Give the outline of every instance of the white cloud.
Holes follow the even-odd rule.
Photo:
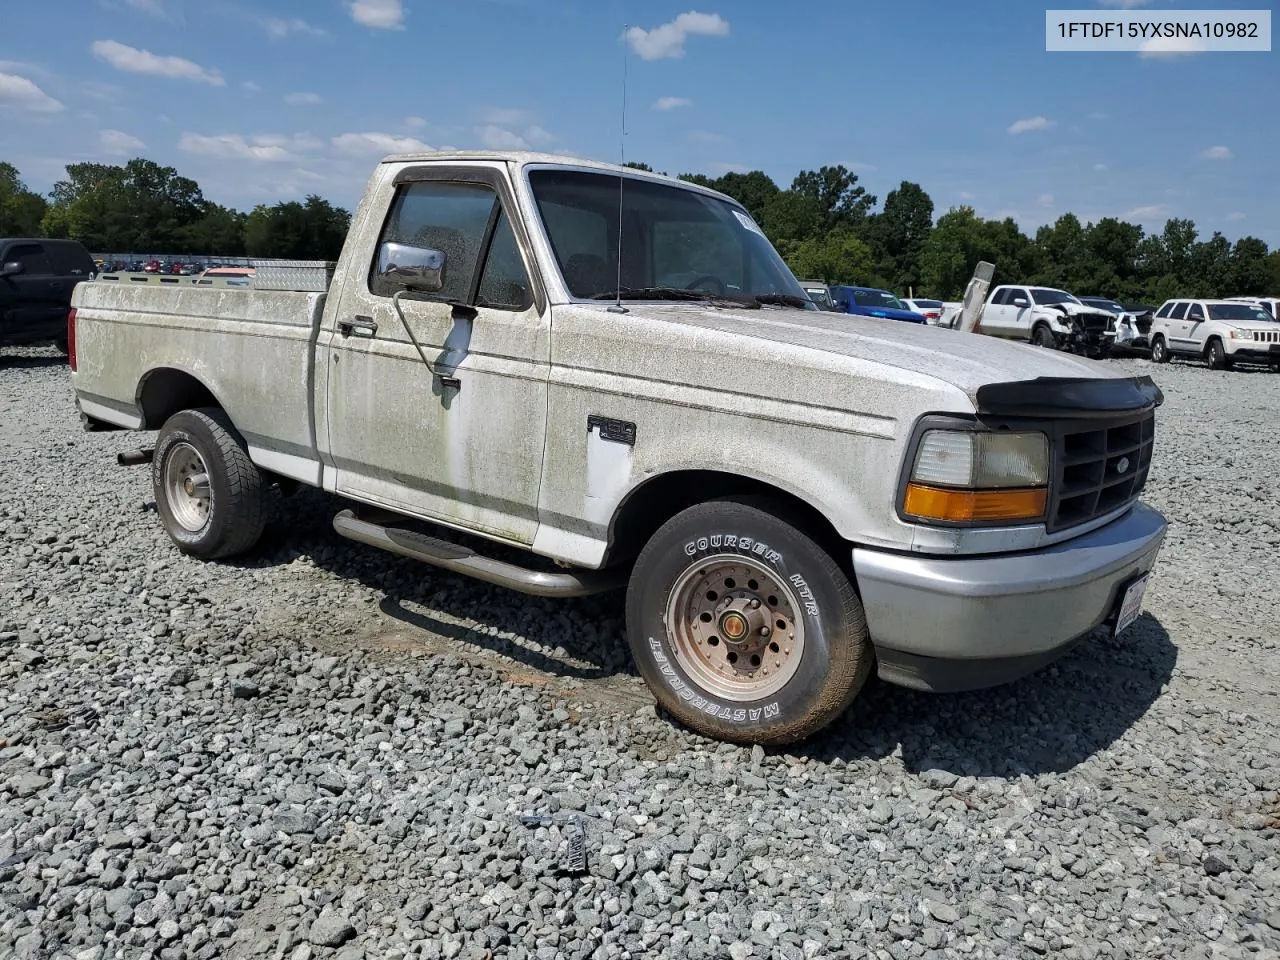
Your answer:
[[[297,92],[288,94],[283,99],[286,104],[293,106],[298,106],[317,105],[324,102],[323,97],[313,92]]]
[[[166,13],[160,0],[125,0],[128,6],[140,12],[155,16],[164,17]]]
[[[352,18],[358,23],[376,29],[403,29],[405,13],[402,0],[350,0],[348,5]]]
[[[1168,216],[1168,208],[1163,205],[1147,205],[1133,208],[1122,214],[1122,219],[1129,220],[1136,220],[1142,222],[1149,222],[1158,220]]]
[[[430,146],[415,138],[380,132],[367,132],[363,133],[346,133],[333,138],[332,145],[340,152],[355,156],[375,155],[384,156],[391,154],[426,152],[433,150]]]
[[[1046,129],[1054,125],[1054,122],[1042,116],[1036,116],[1022,119],[1016,121],[1007,128],[1007,133],[1011,135],[1016,135],[1028,132]]]
[[[679,15],[672,21],[649,30],[638,27],[629,28],[624,36],[633,51],[644,60],[648,61],[684,57],[686,39],[693,35],[726,37],[730,31],[729,23],[719,15],[690,11]]]
[[[325,31],[301,19],[295,18],[288,19],[273,18],[263,21],[263,26],[272,39],[282,40],[294,35],[325,36]]]
[[[1205,47],[1200,39],[1192,37],[1162,37],[1145,41],[1140,48],[1139,57],[1143,59],[1174,59],[1199,53],[1204,51]]]
[[[251,94],[255,94],[260,92],[261,88],[259,84],[250,80],[242,81],[241,87],[247,92]]]
[[[106,129],[99,132],[99,144],[102,150],[109,154],[120,156],[128,156],[146,148],[146,144],[138,138],[118,130]]]
[[[1043,193],[1036,199],[1041,207],[1048,207],[1053,205],[1055,199],[1053,194],[1049,193]]]
[[[54,113],[64,109],[63,104],[47,94],[38,86],[28,79],[12,74],[0,73],[0,108],[11,107],[21,110],[39,113]]]
[[[1228,214],[1224,219],[1229,222],[1239,222],[1247,219],[1247,214],[1238,211]]]
[[[977,195],[968,191],[963,191],[959,193],[959,199],[966,201],[973,201],[977,199]]]
[[[415,116],[405,118],[404,125],[410,129],[422,129],[427,125],[427,121],[424,118]]]
[[[184,133],[179,141],[178,148],[187,153],[224,159],[239,159],[266,162],[280,162],[296,160],[298,152],[313,149],[321,143],[308,134],[294,136],[264,135],[249,137],[239,134],[226,134],[210,136],[190,133]]]
[[[555,135],[541,127],[536,125],[532,125],[525,129],[523,136],[528,143],[538,146],[549,144],[555,140]]]
[[[1095,163],[1093,169],[1098,172],[1104,172],[1108,170],[1108,165],[1104,163]]]
[[[91,49],[95,56],[121,71],[177,79],[193,80],[215,86],[225,86],[225,80],[218,71],[206,69],[191,61],[175,56],[160,56],[111,40],[95,41]]]
[[[1219,145],[1220,146],[1213,146],[1201,152],[1199,156],[1205,159],[1214,160],[1227,160],[1232,159],[1233,153],[1228,147]]]
[[[487,107],[480,111],[479,119],[482,124],[489,124],[501,126],[514,126],[522,124],[532,119],[532,114],[527,110],[519,108],[493,107]]]
[[[693,100],[681,97],[667,96],[658,99],[653,105],[654,109],[661,111],[667,111],[680,108],[689,107],[693,105]]]
[[[527,150],[530,144],[521,136],[503,127],[493,124],[489,124],[476,128],[476,134],[485,147],[496,150]]]

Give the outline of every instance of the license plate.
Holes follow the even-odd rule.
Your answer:
[[[1112,636],[1118,636],[1138,619],[1142,612],[1142,602],[1149,579],[1149,573],[1129,584],[1123,595]]]

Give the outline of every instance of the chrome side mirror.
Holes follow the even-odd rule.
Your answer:
[[[446,256],[442,251],[394,242],[384,242],[379,249],[377,271],[380,279],[387,283],[417,292],[430,293],[438,292],[443,288]]]
[[[0,266],[0,277],[7,277],[17,275],[23,273],[23,265],[17,261],[11,261]]]

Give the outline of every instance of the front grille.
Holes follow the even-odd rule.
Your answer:
[[[1253,338],[1255,342],[1280,343],[1280,331],[1254,331]]]
[[[1144,488],[1150,468],[1155,430],[1154,411],[1103,421],[1072,421],[1059,424],[1054,432],[1054,476],[1047,527],[1051,532],[1073,527],[1113,512],[1136,500]]]

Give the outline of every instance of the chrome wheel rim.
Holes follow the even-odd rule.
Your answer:
[[[669,596],[663,621],[680,665],[701,688],[723,699],[735,702],[750,702],[775,694],[793,678],[804,655],[804,626],[799,614],[802,606],[791,588],[775,572],[749,559],[734,555],[719,555],[691,565],[677,579]]]
[[[186,442],[179,442],[170,450],[165,462],[164,479],[164,489],[167,502],[173,517],[185,530],[194,533],[203,529],[209,521],[211,494],[208,471],[202,457],[195,447]]]

